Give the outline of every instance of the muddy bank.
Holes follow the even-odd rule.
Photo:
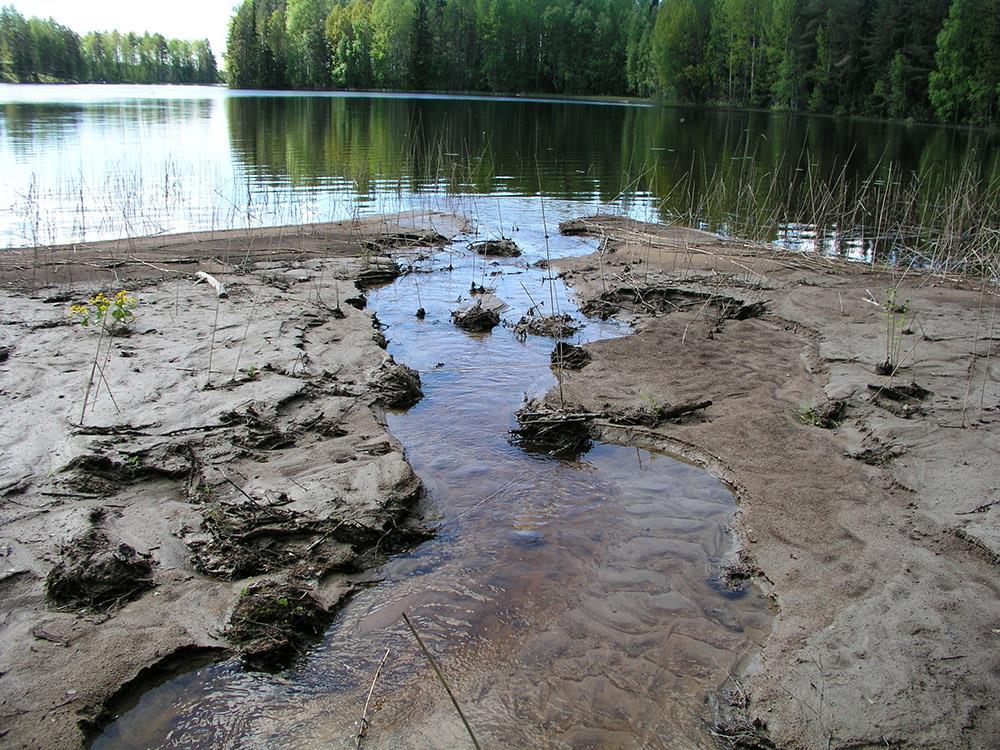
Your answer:
[[[363,308],[363,289],[399,275],[393,254],[438,243],[461,230],[461,222],[447,215],[421,214],[291,229],[175,236],[0,255],[0,399],[5,420],[0,457],[0,592],[0,735],[9,747],[79,747],[88,729],[108,717],[104,707],[183,658],[239,652],[250,666],[268,668],[286,663],[318,635],[353,587],[350,575],[429,536],[414,513],[422,487],[385,424],[383,408],[406,407],[420,398],[420,376],[388,356],[378,322]],[[109,340],[96,326],[82,327],[69,316],[69,304],[124,289],[137,299],[133,321]],[[223,300],[207,284],[193,285],[194,270],[209,271],[226,285]],[[83,409],[88,375],[96,375]]]
[[[569,224],[563,230],[602,237],[601,251],[588,257],[559,261],[558,268],[592,315],[631,321],[633,336],[586,345],[591,360],[578,370],[561,369],[562,387],[545,396],[548,410],[592,415],[589,426],[607,439],[673,451],[702,462],[736,488],[742,509],[734,526],[744,545],[730,572],[733,579],[752,577],[770,593],[780,611],[766,646],[722,699],[722,740],[754,742],[761,731],[778,747],[988,747],[1000,733],[1000,719],[992,706],[1000,686],[997,564],[1000,556],[996,465],[1000,459],[996,333],[990,322],[994,301],[975,280],[947,280],[920,273],[885,272],[722,239],[698,231],[641,224],[612,217],[597,217]],[[671,419],[628,425],[607,415],[668,413],[675,405],[712,403]],[[891,358],[893,378],[877,374]]]

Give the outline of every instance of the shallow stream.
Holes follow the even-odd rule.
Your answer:
[[[472,746],[458,717],[400,617],[406,611],[437,658],[483,747],[605,748],[712,747],[708,698],[770,628],[770,611],[757,591],[730,592],[713,583],[717,561],[733,544],[725,528],[735,510],[732,496],[722,484],[694,466],[647,451],[600,443],[576,462],[523,452],[507,440],[522,398],[542,394],[556,383],[549,362],[553,340],[529,336],[523,342],[506,326],[480,336],[456,329],[448,317],[474,281],[491,288],[509,306],[503,319],[514,322],[537,301],[581,318],[562,281],[554,280],[551,297],[545,271],[532,265],[547,255],[539,202],[526,200],[513,209],[520,225],[504,227],[527,252],[523,258],[484,262],[464,249],[467,238],[414,262],[418,271],[369,294],[369,305],[383,323],[392,355],[420,371],[425,397],[408,412],[388,414],[388,422],[428,490],[422,511],[439,534],[408,554],[396,556],[368,577],[379,582],[352,597],[326,634],[292,669],[276,674],[247,673],[235,659],[193,670],[148,691],[94,742],[93,748],[355,748],[358,722],[376,667],[389,650],[375,691],[366,748],[450,748]],[[558,236],[555,223],[579,212],[579,204],[546,203],[551,258],[591,252],[591,241]],[[576,342],[627,334],[620,324],[587,321]],[[481,220],[481,237],[501,230]],[[427,319],[414,317],[422,304]]]

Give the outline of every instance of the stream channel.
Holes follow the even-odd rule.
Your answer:
[[[92,748],[353,748],[365,700],[382,656],[389,652],[372,697],[365,748],[459,748],[472,746],[446,694],[400,618],[406,611],[445,673],[483,748],[712,748],[710,697],[765,639],[773,615],[757,589],[729,592],[715,581],[718,563],[734,545],[727,526],[736,509],[729,489],[701,469],[662,454],[600,442],[576,461],[525,452],[508,441],[515,413],[525,396],[539,396],[557,383],[549,362],[554,340],[531,336],[522,341],[503,324],[489,334],[469,334],[452,325],[449,312],[468,299],[471,281],[490,287],[509,306],[502,318],[515,323],[533,302],[551,306],[546,271],[534,265],[547,254],[538,200],[508,199],[505,210],[519,226],[479,221],[479,238],[509,233],[526,253],[522,258],[483,261],[465,249],[469,236],[413,260],[417,271],[369,293],[369,306],[384,324],[391,354],[420,372],[425,397],[407,412],[387,414],[388,423],[428,491],[419,511],[438,532],[434,539],[366,574],[375,583],[350,598],[325,635],[290,669],[275,674],[246,672],[235,658],[181,673],[146,691],[93,741]],[[580,203],[546,202],[551,258],[593,252],[594,240],[558,236],[556,221],[580,214]],[[583,319],[563,281],[555,279],[552,290],[559,308],[585,323],[574,344],[628,334],[627,325]],[[427,319],[414,317],[421,304]]]

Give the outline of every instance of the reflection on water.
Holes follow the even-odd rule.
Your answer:
[[[543,272],[527,266],[545,254],[538,201],[523,204],[516,237],[528,257],[492,263],[447,249],[417,264],[421,270],[369,295],[396,358],[420,370],[426,396],[411,411],[389,415],[389,424],[427,488],[426,515],[440,528],[437,537],[373,572],[380,583],[355,595],[321,642],[293,669],[277,675],[246,674],[233,661],[203,668],[154,689],[95,743],[96,748],[155,747],[353,748],[356,726],[374,671],[387,648],[391,653],[378,683],[367,748],[448,748],[468,745],[461,723],[399,617],[407,611],[438,658],[485,747],[713,747],[703,723],[711,717],[705,699],[764,635],[771,618],[760,594],[728,595],[711,587],[714,565],[731,544],[725,529],[735,507],[725,487],[695,467],[641,450],[600,443],[578,462],[524,453],[506,439],[523,396],[542,393],[555,383],[548,363],[553,341],[534,337],[521,342],[505,327],[477,337],[455,329],[447,317],[474,278],[495,286],[495,294],[512,307],[505,316],[516,320],[530,305],[526,290],[546,296]],[[581,341],[625,333],[617,324],[594,321],[576,337]],[[553,255],[577,254],[591,249],[585,240],[551,237]],[[561,201],[545,207],[550,222],[569,214],[576,206]],[[563,310],[576,311],[560,283],[558,303]],[[427,319],[416,320],[417,286]]]
[[[897,184],[903,193],[914,175],[921,175],[922,193],[898,220],[934,217],[955,194],[957,174],[971,165],[978,188],[1000,178],[1000,135],[983,131],[785,114],[502,98],[393,95],[254,94],[207,87],[81,86],[0,86],[0,247],[199,229],[214,229],[332,219],[407,208],[443,208],[465,195],[531,196],[537,193],[647,218],[694,217],[712,227],[737,233],[759,231],[758,226],[781,227],[788,240],[861,255],[870,251],[871,239],[839,245],[839,225],[874,220],[870,203],[883,183]],[[838,192],[831,195],[816,186],[833,182]],[[816,229],[809,222],[820,217],[825,223]]]

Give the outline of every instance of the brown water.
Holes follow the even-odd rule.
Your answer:
[[[522,343],[505,327],[483,336],[468,335],[450,324],[448,315],[473,280],[496,285],[496,295],[512,306],[504,317],[517,320],[533,298],[550,301],[543,272],[518,259],[489,265],[470,257],[462,244],[417,264],[421,271],[370,294],[370,305],[384,322],[393,355],[421,371],[426,397],[407,413],[389,415],[389,423],[428,490],[423,511],[439,531],[435,539],[387,563],[368,577],[383,581],[353,597],[325,636],[293,669],[275,675],[245,673],[235,660],[200,668],[149,691],[93,744],[94,748],[176,747],[247,748],[354,747],[357,724],[375,670],[387,648],[390,652],[376,689],[367,748],[446,748],[470,746],[463,726],[399,617],[406,610],[437,657],[484,747],[610,748],[710,747],[708,698],[768,630],[771,614],[758,592],[732,593],[712,584],[717,562],[731,547],[726,527],[735,509],[728,489],[696,467],[642,450],[599,443],[578,462],[525,453],[507,441],[514,413],[525,394],[539,395],[555,383],[548,363],[552,340],[530,337]],[[516,237],[534,261],[545,254],[537,201],[523,209]],[[590,251],[586,240],[551,237],[553,256]],[[626,333],[614,323],[588,322],[579,341]],[[560,281],[556,283],[557,304],[563,311],[577,312]],[[417,289],[428,318],[416,320]]]

